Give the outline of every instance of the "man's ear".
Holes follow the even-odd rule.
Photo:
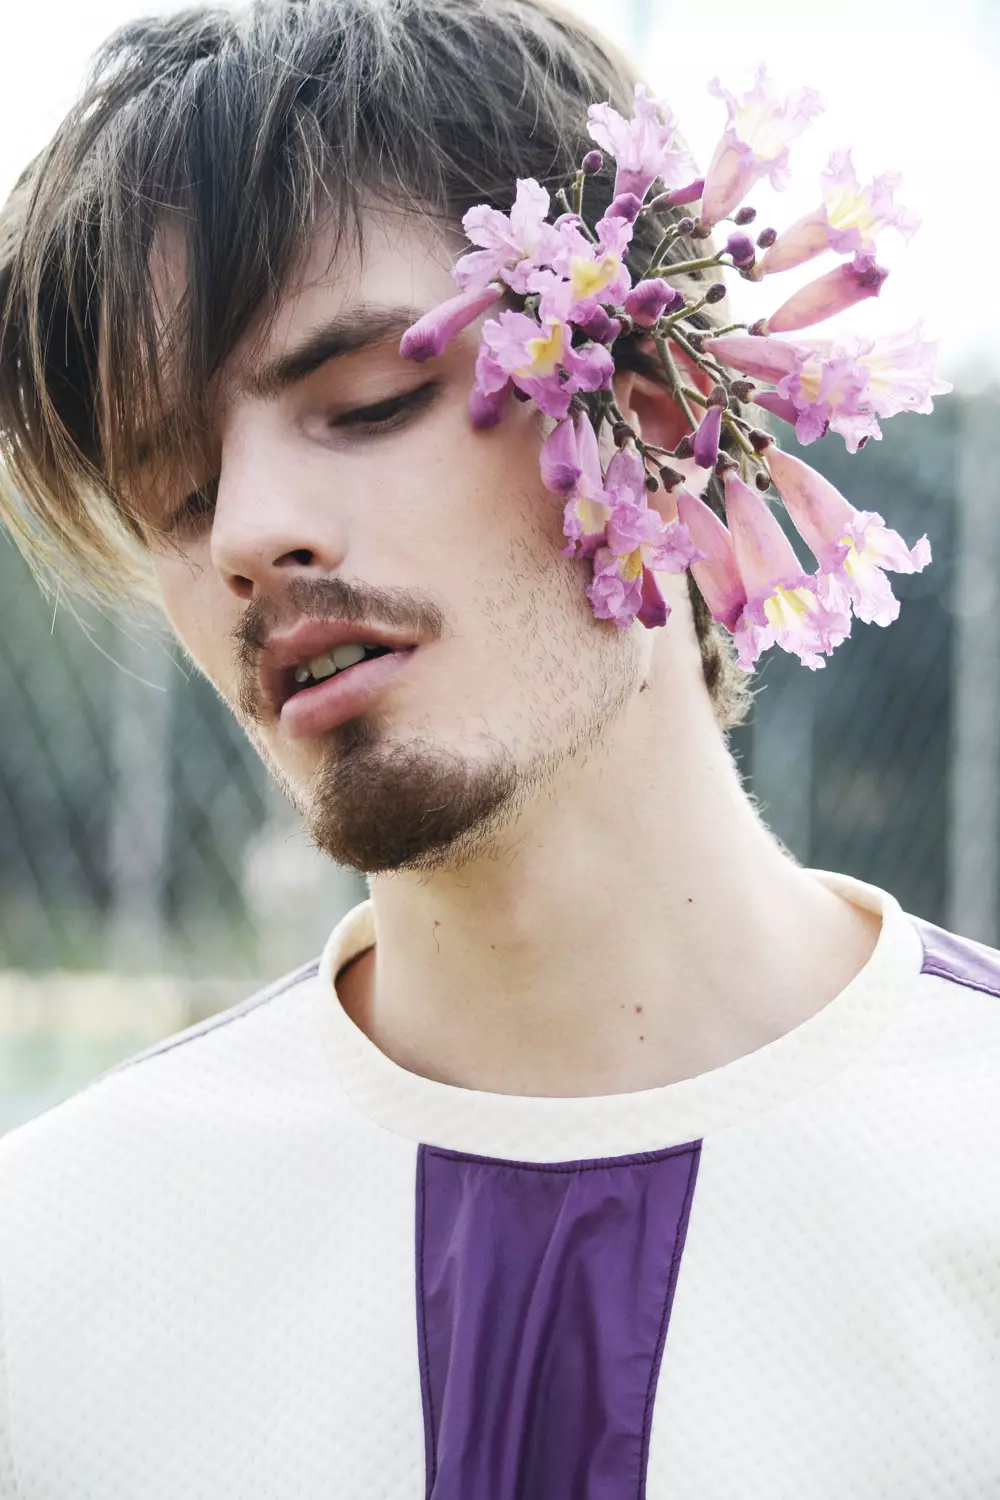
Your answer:
[[[672,450],[691,429],[681,407],[664,383],[634,371],[623,371],[614,378],[614,390],[620,410],[644,441]],[[683,383],[707,395],[712,387],[712,380],[692,362],[684,352],[675,348],[672,352]],[[655,355],[651,340],[644,342],[643,351]],[[694,404],[694,416],[699,419],[704,409]]]

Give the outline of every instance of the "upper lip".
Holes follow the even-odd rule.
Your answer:
[[[266,702],[279,714],[283,705],[297,685],[294,680],[294,668],[345,644],[381,645],[393,650],[409,649],[417,644],[411,639],[403,639],[388,630],[330,620],[304,622],[289,631],[272,635],[261,653],[258,669],[259,682]]]

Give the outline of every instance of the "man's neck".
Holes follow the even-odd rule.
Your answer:
[[[606,747],[618,769],[593,758],[572,784],[555,790],[482,859],[429,877],[378,877],[372,882],[377,944],[341,975],[337,990],[347,1012],[382,1051],[407,1070],[454,1086],[499,1093],[568,1097],[620,1093],[661,1086],[719,1067],[785,1034],[829,1003],[866,963],[877,939],[877,919],[845,902],[787,857],[756,815],[715,725],[686,718],[650,728],[647,754],[633,724],[620,726],[634,753],[625,759],[620,745]]]

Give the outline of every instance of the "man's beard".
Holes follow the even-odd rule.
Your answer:
[[[315,846],[334,861],[363,873],[454,870],[496,850],[498,835],[515,823],[523,807],[566,775],[572,763],[581,764],[602,740],[633,694],[636,675],[615,652],[616,671],[602,672],[601,689],[586,714],[572,713],[555,742],[519,758],[496,738],[488,741],[488,753],[473,759],[431,738],[410,735],[404,740],[394,740],[392,730],[378,715],[360,717],[330,732],[325,760],[307,788],[292,785],[252,727],[245,726],[276,781],[299,812]]]
[[[638,655],[626,637],[613,630],[599,642],[579,583],[586,567],[581,563],[555,575],[556,588],[523,541],[528,567],[518,550],[511,555],[511,576],[530,577],[529,567],[539,573],[548,587],[533,594],[533,616],[518,627],[518,638],[549,641],[539,679],[539,662],[520,670],[514,649],[513,674],[523,688],[521,722],[515,740],[519,754],[491,734],[475,758],[413,730],[396,739],[391,723],[376,712],[349,721],[328,734],[325,758],[308,785],[292,785],[265,742],[252,671],[269,622],[266,606],[251,606],[236,633],[242,660],[241,690],[233,707],[273,777],[301,815],[316,847],[336,862],[366,874],[454,869],[495,851],[497,836],[515,822],[522,807],[588,757],[632,698],[639,676]],[[288,600],[302,613],[315,618],[383,619],[404,626],[419,620],[424,637],[441,638],[444,613],[423,596],[355,588],[343,579],[299,581],[288,586]]]
[[[329,753],[305,801],[298,804],[315,845],[333,860],[364,873],[429,870],[466,863],[485,847],[492,835],[512,819],[528,788],[510,753],[497,744],[486,763],[470,763],[457,752],[421,739],[394,742],[378,725],[363,717],[343,726],[332,735]]]

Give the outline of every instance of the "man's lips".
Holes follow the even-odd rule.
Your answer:
[[[416,643],[390,631],[335,621],[305,621],[291,631],[272,635],[261,654],[257,676],[262,699],[274,716],[284,718],[285,705],[294,697],[305,697],[337,678],[329,678],[314,687],[299,690],[294,674],[296,668],[345,644],[356,644],[387,647],[393,653],[409,653]],[[357,664],[361,666],[374,665],[379,661],[392,661],[391,656]],[[358,669],[349,667],[342,676]]]
[[[368,659],[342,670],[310,687],[302,688],[284,701],[279,717],[282,730],[292,739],[317,737],[369,710],[381,695],[408,666],[416,651],[415,647],[398,649],[386,655]]]

